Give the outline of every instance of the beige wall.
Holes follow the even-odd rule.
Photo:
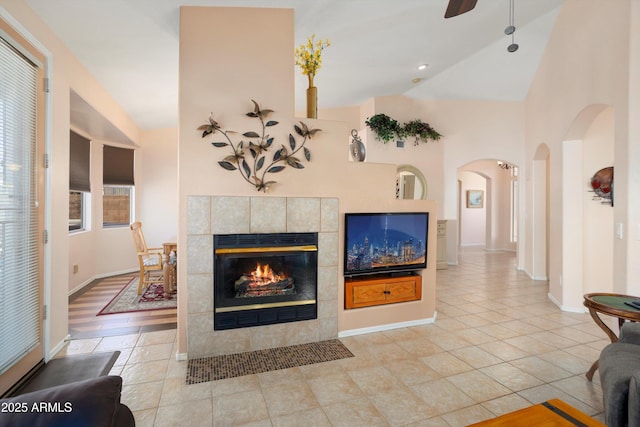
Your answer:
[[[293,69],[291,62],[293,47],[293,16],[290,10],[269,10],[184,7],[181,11],[180,96],[179,191],[179,218],[178,247],[186,247],[186,200],[188,196],[201,195],[338,197],[341,222],[339,235],[342,235],[342,214],[354,211],[425,210],[434,212],[430,220],[436,221],[435,203],[427,201],[400,202],[395,200],[395,164],[357,163],[348,161],[348,146],[351,128],[347,122],[303,119],[310,127],[323,129],[307,145],[312,157],[303,170],[288,168],[272,177],[277,183],[268,194],[259,193],[250,185],[241,179],[237,171],[226,171],[216,163],[228,154],[228,148],[214,148],[210,142],[224,140],[219,133],[203,140],[196,128],[204,123],[211,111],[224,128],[240,131],[256,130],[256,119],[247,118],[244,113],[253,109],[250,99],[258,101],[262,107],[276,110],[270,118],[281,123],[269,129],[269,134],[275,138],[274,146],[285,144],[294,123],[299,121],[293,117]],[[424,292],[421,302],[344,312],[343,307],[343,277],[339,278],[338,322],[340,331],[360,329],[391,323],[429,319],[435,315],[435,231],[431,236],[430,268],[426,270],[423,282]],[[179,300],[179,353],[185,353],[186,307],[188,303],[184,297]],[[188,265],[186,269],[179,269],[179,293],[186,296]],[[260,28],[261,42],[256,45],[252,31],[244,33],[233,30],[239,26],[246,28]],[[238,35],[223,45],[209,43],[232,33]],[[340,244],[340,258],[339,272],[342,267],[342,244]],[[220,58],[224,58],[226,67],[219,67]],[[275,77],[267,81],[260,77],[266,75]],[[256,69],[255,63],[263,65]]]
[[[70,109],[70,89],[74,90],[133,141],[139,140],[139,131],[125,113],[61,42],[31,10],[25,3],[11,0],[0,0],[0,14],[5,19],[47,56],[51,89],[48,99],[46,140],[47,150],[51,155],[51,166],[48,171],[47,179],[47,216],[44,222],[49,230],[50,242],[45,249],[46,262],[45,279],[45,302],[50,308],[45,327],[45,353],[47,359],[63,344],[68,332],[68,295],[70,283],[69,269],[70,239],[68,233],[68,184]],[[106,243],[116,245],[110,249],[114,251],[119,250],[120,242],[111,241]]]
[[[636,119],[640,116],[640,2],[632,0],[628,17],[630,22],[628,84],[627,91],[629,95],[627,115],[621,120],[617,118],[619,113],[625,114],[616,110],[616,130],[618,121],[628,128],[628,147],[626,144],[619,148],[617,143],[615,149],[615,157],[626,164],[627,169],[621,180],[629,185],[622,186],[617,194],[621,194],[628,199],[627,234],[630,238],[625,242],[627,263],[622,274],[626,277],[625,284],[627,293],[636,295],[640,294],[640,263],[636,261],[640,258],[640,170],[637,166],[640,162],[640,121]],[[614,271],[621,268],[620,263],[614,262]],[[619,220],[615,211],[615,221]],[[614,284],[619,281],[614,278]]]
[[[439,141],[422,142],[416,146],[412,137],[405,140],[403,148],[398,148],[395,140],[384,143],[378,140],[373,132],[362,121],[361,127],[366,130],[363,134],[366,139],[367,151],[367,161],[397,165],[412,165],[422,172],[427,182],[427,199],[438,201],[438,216],[442,218],[444,205],[443,180],[444,176],[443,167],[444,152],[448,141],[446,137]],[[444,133],[442,129],[447,127],[445,121],[440,117],[433,119],[434,113],[430,111],[429,104],[402,96],[374,97],[373,102],[374,112],[367,117],[377,113],[384,113],[402,123],[419,118],[428,123],[437,131]]]
[[[91,146],[91,187],[90,226],[84,231],[69,234],[69,294],[78,291],[95,279],[138,270],[138,264],[136,254],[129,227],[102,228],[103,218],[102,180],[103,172],[103,145],[122,146],[124,145],[93,138],[84,131],[83,136],[92,139]],[[145,193],[141,170],[142,156],[137,148],[134,167],[136,187],[134,191],[134,214],[141,211],[141,199]],[[78,273],[73,273],[75,264],[78,266]]]
[[[583,111],[594,105],[611,105],[615,111],[615,146],[616,194],[624,194],[614,208],[614,221],[624,224],[626,229],[635,229],[640,211],[637,200],[639,180],[630,180],[629,165],[639,161],[638,138],[631,138],[631,125],[628,121],[630,51],[629,46],[630,16],[637,18],[639,12],[637,2],[623,1],[617,2],[569,0],[564,3],[526,101],[525,149],[527,162],[523,171],[524,181],[525,213],[533,209],[532,198],[534,194],[528,169],[539,145],[545,143],[550,149],[550,195],[549,199],[550,297],[566,309],[581,310],[582,282],[577,275],[583,273],[563,257],[575,242],[582,241],[582,227],[570,227],[569,213],[563,213],[563,203],[576,194],[581,194],[577,201],[581,206],[585,183],[569,186],[563,194],[563,165],[570,164],[570,159],[564,159],[563,147],[569,148],[564,141],[582,139],[590,122],[580,123]],[[638,252],[638,242],[633,235],[632,239],[615,240],[613,247],[614,265],[613,289],[624,291],[628,284],[639,282],[638,271],[631,271],[629,254]],[[530,272],[534,261],[531,228],[527,226],[527,231],[523,237],[525,244],[525,270]],[[635,224],[627,221],[636,217]],[[638,57],[637,53],[631,51],[632,57]],[[631,98],[638,98],[637,92]]]
[[[360,132],[367,148],[367,162],[376,162],[396,165],[409,164],[419,169],[425,176],[428,186],[428,199],[437,201],[438,218],[448,219],[447,246],[447,260],[450,264],[457,265],[458,253],[458,170],[471,163],[487,159],[499,159],[517,165],[523,164],[524,106],[523,102],[513,102],[482,100],[449,100],[445,99],[417,100],[401,96],[385,96],[371,99],[361,105]],[[364,124],[365,119],[377,113],[384,113],[401,122],[419,118],[427,122],[443,135],[440,141],[414,146],[411,140],[405,141],[405,148],[397,148],[395,142],[381,143]],[[505,214],[504,206],[508,206],[508,193],[503,194],[505,183],[501,182],[493,189],[502,196],[500,207],[489,220],[497,222],[492,239],[488,242],[491,249],[501,249],[516,250],[516,245],[509,243],[509,229],[501,219]]]
[[[518,176],[514,174],[515,169],[503,170],[498,165],[498,160],[492,159],[490,160],[479,160],[464,166],[458,174],[461,185],[460,205],[461,239],[461,246],[483,244],[487,250],[504,250],[513,251],[517,250],[517,244],[511,241],[512,211],[511,184],[513,180],[521,180]],[[466,209],[466,192],[470,189],[480,189],[485,191],[485,205],[483,209]]]
[[[178,128],[162,129],[143,131],[142,136],[141,146],[137,153],[141,160],[140,168],[141,192],[138,196],[139,201],[137,219],[143,223],[145,239],[148,246],[153,247],[160,247],[165,242],[176,242],[178,222],[177,218],[178,208],[177,181],[178,169]]]
[[[428,200],[397,200],[390,198],[359,198],[354,194],[342,193],[340,200],[341,219],[339,236],[344,236],[344,212],[354,212],[425,211],[430,212],[427,251],[427,269],[422,271],[422,299],[418,301],[348,310],[344,310],[344,279],[342,275],[344,260],[344,247],[340,241],[339,266],[338,320],[339,334],[346,335],[364,332],[386,327],[427,323],[435,320],[436,312],[436,251],[437,229],[436,202]],[[390,173],[396,172],[393,167]]]
[[[433,124],[438,123],[438,129],[445,137],[442,142],[445,146],[444,163],[444,217],[448,219],[457,217],[457,172],[460,167],[477,160],[486,159],[499,159],[517,165],[523,164],[523,154],[524,104],[520,102],[469,100],[434,100],[429,102]]]
[[[175,242],[177,238],[177,148],[178,130],[169,128],[141,132],[141,141],[135,152],[135,182],[133,219],[142,222],[146,242],[149,247],[160,247],[165,242]],[[69,235],[69,269],[70,273],[69,288],[71,293],[95,279],[138,270],[139,266],[129,227],[123,227],[103,229],[101,225],[103,221],[101,188],[102,176],[102,155],[103,145],[123,146],[114,142],[95,139],[92,143],[92,200],[91,217],[92,225],[89,231]],[[78,273],[73,274],[73,267],[78,264]]]
[[[583,189],[584,229],[584,258],[583,262],[584,274],[584,284],[583,289],[584,293],[595,292],[613,292],[613,268],[614,236],[612,232],[614,228],[614,211],[610,204],[604,204],[600,201],[593,199],[595,195],[591,190],[589,183],[593,175],[600,169],[613,165],[614,161],[614,123],[615,117],[613,108],[608,108],[596,117],[585,134],[583,141],[583,149],[584,155],[582,176],[584,185]]]
[[[460,245],[463,246],[485,246],[487,242],[486,238],[487,230],[487,213],[489,200],[487,198],[487,178],[476,172],[462,170],[457,174],[461,183],[460,200]],[[466,203],[467,199],[467,192],[470,190],[479,190],[484,192],[484,203],[482,208],[468,208]]]

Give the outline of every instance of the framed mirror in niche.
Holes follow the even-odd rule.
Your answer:
[[[405,164],[397,167],[396,180],[396,199],[427,200],[427,182],[424,176],[420,170],[414,166]]]

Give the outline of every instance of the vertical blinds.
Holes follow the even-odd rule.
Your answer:
[[[70,156],[69,179],[69,187],[70,191],[91,192],[90,183],[90,140],[89,140],[70,130]]]
[[[134,185],[134,150],[105,145],[103,146],[103,185]]]
[[[37,151],[36,127],[37,111],[37,70],[34,65],[0,37],[0,344],[0,373],[5,372],[26,354],[40,344],[39,259],[39,237],[37,198],[37,169],[36,165]]]

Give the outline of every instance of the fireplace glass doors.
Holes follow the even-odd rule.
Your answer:
[[[214,330],[221,330],[295,321],[313,319],[317,318],[316,294],[317,290],[317,233],[272,233],[270,234],[248,234],[214,235]]]

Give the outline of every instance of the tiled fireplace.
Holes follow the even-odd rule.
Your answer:
[[[189,196],[187,202],[187,246],[186,257],[188,302],[187,349],[189,358],[234,353],[337,338],[338,254],[338,199],[332,198],[201,196]],[[286,290],[290,294],[295,291],[295,297],[271,296],[265,300],[296,299],[304,302],[290,304],[303,314],[301,318],[281,323],[226,329],[220,327],[221,317],[214,321],[216,311],[229,312],[229,309],[215,310],[216,302],[223,305],[232,303],[217,300],[214,291],[214,276],[221,273],[214,264],[214,235],[221,236],[240,235],[243,239],[267,236],[292,236],[315,237],[317,241],[317,251],[313,256],[291,253],[293,261],[317,264],[317,273],[296,278],[301,286],[313,277],[315,298],[306,298],[310,289],[300,287],[297,291]],[[314,304],[312,311],[304,309],[304,305],[313,300]],[[291,309],[287,307],[280,316],[287,317]],[[279,257],[273,261],[281,262]]]

